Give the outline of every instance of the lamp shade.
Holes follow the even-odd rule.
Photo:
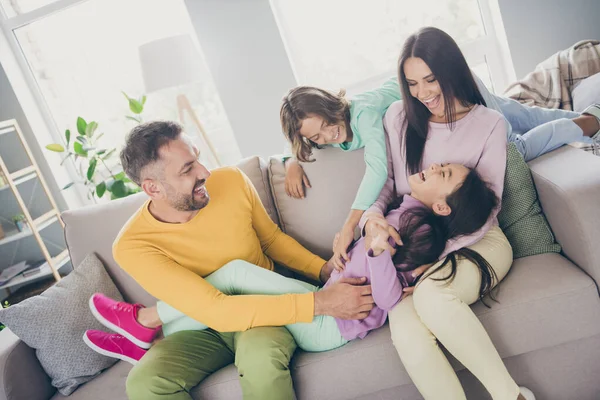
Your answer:
[[[146,94],[152,92],[164,89],[188,84],[202,79],[202,72],[205,68],[202,62],[200,53],[192,39],[189,35],[180,35],[157,40],[144,44],[139,47],[139,54]]]

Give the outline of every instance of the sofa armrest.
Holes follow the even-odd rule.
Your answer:
[[[56,390],[51,385],[50,379],[41,366],[35,354],[35,350],[29,347],[7,328],[0,331],[0,400],[47,400],[51,398]]]
[[[557,240],[561,245],[566,256],[591,276],[596,282],[600,282],[600,158],[588,152],[568,146],[564,146],[559,149],[538,158],[529,163],[540,201],[545,215],[551,226]]]

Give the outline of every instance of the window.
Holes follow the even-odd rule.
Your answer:
[[[335,89],[346,87],[349,93],[359,91],[396,74],[396,63],[405,39],[412,33],[423,26],[435,26],[447,32],[459,43],[471,66],[490,88],[494,87],[495,80],[502,81],[503,74],[491,75],[489,60],[496,57],[498,51],[484,21],[488,19],[480,8],[480,3],[488,0],[377,0],[366,2],[350,2],[343,0],[314,0],[294,1],[272,0],[272,7],[297,78],[299,83]]]
[[[11,28],[18,47],[22,53],[59,133],[68,128],[74,131],[77,116],[98,122],[100,132],[104,133],[102,140],[106,145],[120,147],[126,134],[136,123],[125,118],[131,112],[122,91],[135,98],[145,94],[138,48],[143,44],[170,36],[185,35],[196,38],[183,0],[56,0],[55,4],[48,0],[1,0],[6,15],[22,13],[44,5],[30,21],[25,20],[28,14],[15,17],[19,24]],[[180,88],[171,88],[147,94],[147,101],[142,118],[178,120],[176,98],[178,94],[186,94],[218,153],[223,164],[232,164],[242,158],[208,68],[203,60],[201,80]],[[193,126],[185,126],[196,137]],[[10,18],[4,22],[11,24]]]

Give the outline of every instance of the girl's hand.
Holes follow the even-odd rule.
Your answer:
[[[413,270],[411,275],[415,278],[419,277],[420,276],[424,273],[431,267],[435,264],[425,264]],[[412,287],[407,287],[403,289],[403,293],[402,298],[403,299],[413,294],[416,286],[410,286]]]
[[[351,229],[344,228],[336,234],[334,239],[333,248],[334,254],[332,258],[333,263],[336,270],[341,271],[345,268],[345,262],[351,261],[347,254],[347,250],[351,243],[354,238],[354,231]]]
[[[392,237],[398,246],[404,245],[399,234],[395,228],[389,224],[381,214],[372,213],[368,216],[368,220],[365,226],[365,245],[367,250],[371,248],[371,244],[375,237],[379,235],[390,237]]]
[[[299,199],[304,198],[304,186],[310,189],[311,185],[302,167],[297,160],[290,158],[285,161],[286,176],[285,177],[285,188],[287,196],[293,197]]]
[[[389,234],[386,233],[380,234],[373,238],[370,245],[370,249],[373,253],[373,256],[377,257],[386,250],[389,250],[392,256],[396,253],[396,249],[389,245]]]

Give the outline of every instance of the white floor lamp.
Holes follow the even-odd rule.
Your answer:
[[[192,39],[189,35],[181,35],[157,40],[139,46],[139,54],[146,94],[164,89],[183,86],[203,79],[202,72],[204,68],[200,54]],[[183,124],[186,111],[189,114],[191,121],[197,128],[208,147],[218,167],[221,163],[216,151],[202,124],[191,106],[189,100],[185,94],[178,94],[177,99],[177,106],[179,119]]]

